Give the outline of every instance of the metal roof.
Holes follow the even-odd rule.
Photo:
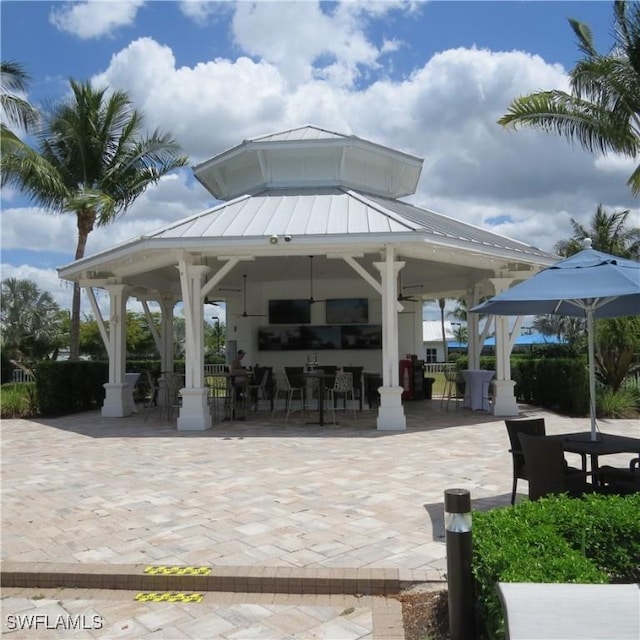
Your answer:
[[[442,343],[442,326],[440,321],[423,321],[422,325],[423,329],[423,342],[433,342]],[[446,320],[444,321],[445,329],[445,339],[450,340],[454,339],[455,335],[450,321]]]
[[[504,277],[525,278],[538,268],[554,263],[558,256],[481,228],[398,199],[413,192],[423,162],[419,158],[352,136],[347,136],[308,125],[243,142],[193,169],[198,179],[213,192],[225,194],[223,203],[58,269],[60,277],[87,282],[123,281],[138,290],[179,292],[181,286],[175,266],[179,257],[189,252],[194,259],[212,269],[231,258],[243,263],[242,270],[256,282],[306,277],[307,270],[300,267],[310,255],[323,257],[315,263],[323,278],[353,277],[353,266],[331,258],[359,259],[359,267],[375,275],[374,263],[391,243],[398,258],[404,261],[403,275],[422,286],[421,296],[439,297],[468,291],[473,286],[481,286],[486,293],[493,290],[489,278]]]
[[[412,234],[416,241],[424,241],[440,245],[483,248],[500,256],[517,258],[536,257],[555,259],[554,255],[526,244],[426,209],[422,209],[395,199],[384,198],[341,188],[269,190],[252,196],[243,196],[167,226],[144,236],[148,239],[208,238],[212,240],[262,238],[279,235],[327,237],[327,242],[339,235],[400,234]]]
[[[305,125],[280,132],[259,136],[249,140],[255,142],[278,141],[305,140],[334,139],[344,139],[352,136],[331,131],[312,125]]]
[[[193,167],[194,176],[216,199],[228,201],[242,195],[259,193],[266,188],[337,187],[350,188],[387,197],[403,197],[415,193],[424,159],[351,135],[343,135],[308,125],[302,127],[247,140]]]

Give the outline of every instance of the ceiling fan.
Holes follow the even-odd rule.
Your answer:
[[[246,308],[247,281],[247,277],[246,273],[243,277],[243,284],[242,288],[243,300],[243,313],[238,315],[237,317],[241,317],[245,318],[250,317],[267,317],[263,314],[248,314]]]
[[[399,280],[398,291],[399,291],[397,299],[400,302],[408,301],[411,302],[416,302],[420,301],[420,298],[417,298],[410,295],[405,295],[404,292],[406,289],[421,288],[424,286],[421,284],[405,285],[404,287],[402,284],[402,278],[400,272],[398,275]]]

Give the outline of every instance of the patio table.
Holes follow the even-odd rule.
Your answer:
[[[489,411],[489,405],[488,394],[484,394],[485,385],[488,385],[496,373],[491,370],[462,370],[462,374],[465,382],[465,390],[463,406],[472,410],[476,410]]]
[[[563,443],[563,448],[567,452],[590,456],[591,468],[593,483],[598,484],[599,457],[605,455],[620,454],[618,453],[640,454],[640,438],[613,434],[599,433],[597,441],[592,440],[590,432],[576,432],[572,433],[550,435],[544,436],[552,439],[559,440]]]

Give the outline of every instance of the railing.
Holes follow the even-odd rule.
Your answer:
[[[204,375],[213,375],[223,373],[227,370],[227,365],[223,364],[204,364]]]
[[[425,373],[444,373],[444,371],[450,370],[455,367],[455,364],[450,362],[448,363],[441,362],[437,363],[425,363]]]
[[[12,375],[12,381],[15,383],[34,382],[35,380],[34,376],[30,373],[22,369],[17,368],[13,370]]]

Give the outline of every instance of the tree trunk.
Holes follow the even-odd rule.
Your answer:
[[[70,331],[70,347],[69,360],[73,361],[79,359],[80,351],[79,339],[80,329],[80,320],[81,294],[79,282],[74,282]],[[77,212],[78,240],[76,250],[75,259],[78,260],[84,257],[88,235],[93,229],[95,218],[95,212],[85,209]]]
[[[448,362],[448,353],[445,328],[444,311],[446,302],[446,298],[439,298],[438,302],[440,310],[441,320],[441,330],[442,338],[443,354],[443,358],[444,362]]]

